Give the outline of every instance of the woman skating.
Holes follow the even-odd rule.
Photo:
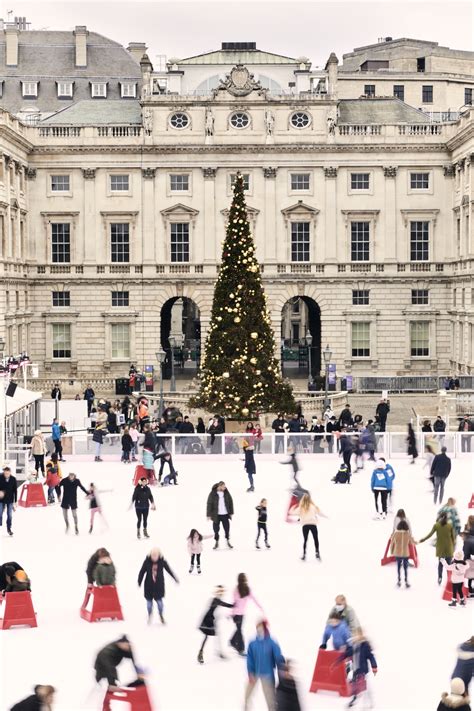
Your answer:
[[[242,627],[245,610],[249,601],[253,601],[256,606],[260,609],[263,615],[263,609],[258,601],[254,597],[248,585],[247,576],[243,573],[239,573],[237,581],[237,586],[234,592],[233,619],[236,626],[236,630],[229,643],[240,655],[244,655],[245,644],[242,633]]]
[[[256,473],[256,465],[254,457],[254,448],[252,444],[247,444],[243,446],[245,458],[244,465],[245,470],[246,470],[250,486],[247,490],[247,492],[254,492],[254,476]]]
[[[262,499],[259,505],[255,507],[258,512],[257,529],[256,548],[260,550],[259,539],[262,531],[264,535],[264,542],[267,549],[271,548],[268,542],[267,519],[267,499]]]
[[[201,555],[203,548],[202,540],[213,538],[213,534],[203,536],[196,529],[192,529],[187,539],[188,551],[191,557],[190,564],[189,573],[193,573],[195,560],[196,562],[197,573],[201,575]]]
[[[305,560],[306,556],[307,540],[310,533],[312,534],[314,542],[316,558],[320,560],[319,540],[317,523],[318,523],[318,516],[325,517],[319,508],[313,502],[309,493],[304,493],[298,506],[294,506],[290,511],[298,515],[302,527],[303,539],[303,554],[301,559]]]
[[[417,543],[422,543],[436,534],[436,555],[438,559],[438,584],[442,583],[442,572],[443,568],[442,559],[451,564],[454,551],[455,541],[455,534],[452,525],[447,518],[447,514],[443,513],[433,526],[430,532],[425,537],[420,539]]]
[[[144,577],[144,595],[147,604],[148,620],[149,624],[152,618],[153,602],[155,600],[162,625],[166,623],[163,614],[164,609],[163,600],[165,593],[164,570],[178,583],[180,582],[162,555],[160,549],[154,547],[145,559],[138,575],[138,585],[141,586]]]
[[[414,545],[414,541],[411,535],[407,521],[404,519],[399,521],[397,528],[393,533],[391,539],[390,550],[391,554],[396,558],[397,566],[397,586],[401,587],[401,570],[403,566],[405,583],[406,588],[410,587],[408,580],[408,565],[410,554],[410,545]]]
[[[155,511],[155,506],[153,496],[150,487],[148,486],[146,477],[142,477],[135,489],[132,498],[132,502],[135,506],[137,521],[137,539],[141,538],[140,528],[143,520],[143,533],[145,538],[149,538],[147,530],[147,524],[150,506]]]
[[[215,617],[216,608],[220,606],[228,608],[232,608],[233,604],[222,601],[222,597],[225,591],[222,585],[217,586],[212,600],[199,628],[204,635],[204,637],[197,659],[200,664],[204,664],[204,658],[203,653],[205,645],[209,636],[215,637],[218,656],[223,659],[226,659],[221,650],[219,638]]]
[[[32,438],[31,443],[31,452],[34,458],[35,462],[35,466],[36,476],[38,477],[39,470],[41,470],[42,475],[45,476],[45,469],[44,460],[47,449],[44,438],[42,434],[41,430],[36,430]]]
[[[93,530],[94,520],[96,514],[100,515],[106,527],[108,528],[107,522],[106,522],[98,496],[98,491],[93,483],[91,483],[89,488],[89,492],[86,498],[89,499],[90,515],[90,523],[89,534],[91,534]]]
[[[410,422],[408,425],[408,434],[406,439],[407,443],[407,454],[412,457],[410,464],[414,464],[418,456],[418,452],[416,442],[416,435]]]

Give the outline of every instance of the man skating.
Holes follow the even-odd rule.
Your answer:
[[[233,501],[231,496],[224,482],[221,481],[213,486],[207,500],[207,518],[213,522],[213,526],[215,542],[214,549],[219,548],[219,528],[222,523],[228,547],[233,548],[230,542],[230,521],[234,512]]]
[[[7,531],[10,536],[13,536],[12,527],[12,513],[16,510],[17,496],[17,479],[11,474],[11,470],[9,467],[5,467],[2,474],[0,476],[0,526],[3,526],[3,512],[6,507],[6,517]]]

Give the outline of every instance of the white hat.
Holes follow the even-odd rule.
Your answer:
[[[463,551],[459,550],[454,553],[454,559],[459,561],[464,560],[464,555]]]
[[[462,679],[457,677],[456,677],[451,680],[451,693],[454,694],[462,696],[465,692],[465,685]]]

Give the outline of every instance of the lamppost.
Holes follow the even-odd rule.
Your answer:
[[[171,375],[170,388],[170,392],[176,392],[176,381],[175,377],[174,356],[174,350],[176,346],[176,341],[175,337],[170,336],[169,339],[171,354]]]
[[[166,358],[166,353],[162,348],[156,352],[156,357],[160,367],[160,392],[159,415],[161,419],[163,411],[163,364]]]
[[[1,372],[0,406],[0,465],[2,468],[5,464],[6,427],[6,405],[5,382],[3,379],[5,372]],[[3,370],[3,363],[5,347],[5,340],[0,337],[0,357],[2,368]],[[8,377],[8,370],[7,372],[7,379]]]
[[[328,396],[328,387],[329,369],[329,365],[332,356],[332,352],[328,344],[323,352],[323,357],[325,365],[325,389],[324,410],[330,405],[330,400]]]
[[[311,334],[309,330],[308,330],[306,334],[306,341],[308,348],[308,364],[309,368],[308,375],[308,389],[310,388],[309,387],[312,383],[312,379],[311,356],[311,348],[313,339]]]

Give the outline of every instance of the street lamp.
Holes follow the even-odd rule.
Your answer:
[[[174,364],[174,350],[176,346],[176,341],[175,337],[170,336],[169,339],[171,354],[171,375],[170,388],[170,392],[176,392],[176,384]]]
[[[311,355],[311,348],[313,339],[311,334],[309,330],[308,330],[306,334],[306,341],[308,348],[308,364],[309,368],[308,373],[308,386],[311,385],[312,381]]]
[[[6,434],[6,403],[5,384],[3,377],[5,373],[4,372],[0,375],[2,376],[0,395],[0,465],[2,468],[5,464]],[[5,340],[0,337],[0,353],[2,366],[3,368],[3,363],[5,348]]]
[[[329,365],[332,356],[332,352],[328,344],[323,352],[323,357],[325,365],[325,389],[324,410],[330,405],[330,401],[328,395],[328,385],[329,369]]]
[[[156,352],[156,357],[160,367],[160,394],[159,415],[161,419],[163,411],[163,364],[166,358],[166,353],[162,348]]]

